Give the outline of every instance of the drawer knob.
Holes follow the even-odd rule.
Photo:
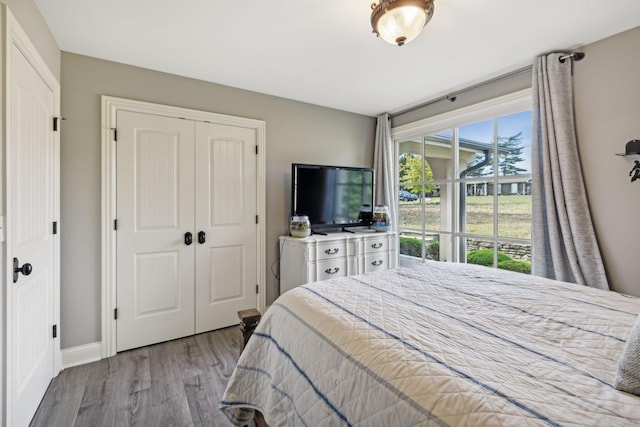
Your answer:
[[[332,249],[326,249],[324,252],[329,255],[333,255],[338,253],[339,252],[339,248],[336,248]]]
[[[382,247],[383,245],[383,243],[380,242],[371,244],[372,249],[377,249]]]
[[[335,274],[340,271],[339,267],[335,267],[332,269],[327,269],[326,268],[325,273],[331,275]]]
[[[377,261],[373,261],[372,260],[371,265],[375,266],[379,266],[383,264],[383,260],[375,260]]]

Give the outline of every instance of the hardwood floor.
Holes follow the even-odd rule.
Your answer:
[[[120,353],[113,357],[96,362],[63,370],[51,383],[32,421],[31,426],[167,426],[228,426],[232,425],[218,408],[219,401],[239,355],[241,346],[241,334],[237,326]]]

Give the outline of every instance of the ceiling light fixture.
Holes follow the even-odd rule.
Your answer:
[[[387,42],[401,46],[415,39],[430,20],[433,15],[434,9],[434,0],[380,0],[379,3],[372,3],[371,24],[373,28],[373,32]]]

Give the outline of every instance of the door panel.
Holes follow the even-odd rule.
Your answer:
[[[119,136],[117,143],[117,304],[118,310],[117,333],[117,351],[137,347],[193,334],[194,304],[194,246],[185,244],[185,232],[193,233],[194,177],[193,165],[194,151],[194,124],[190,121],[118,110],[117,117]]]
[[[9,278],[7,285],[11,287],[11,338],[10,375],[12,400],[10,424],[27,425],[34,413],[51,379],[55,374],[55,349],[51,329],[55,321],[54,305],[55,267],[55,241],[51,229],[55,216],[55,141],[51,126],[55,111],[55,96],[16,46],[12,44],[11,60],[11,136],[9,141],[11,185],[10,189],[11,205],[8,217],[7,229],[11,257],[17,257],[20,266],[26,263],[32,264],[32,273],[28,275],[19,274],[16,284]],[[13,271],[12,259],[8,259],[8,271]]]
[[[179,272],[179,251],[144,254],[136,254],[135,266],[136,276],[134,285],[135,289],[135,318],[141,318],[148,315],[153,315],[180,310],[180,289],[176,284],[180,283]]]
[[[210,217],[208,221],[208,226],[222,226],[241,225],[243,221],[243,204],[244,200],[243,193],[247,190],[245,180],[244,147],[252,141],[218,139],[211,137],[203,148],[208,152],[209,164],[201,163],[209,173],[209,182],[202,182],[203,187],[207,185],[210,191],[208,200]]]
[[[178,221],[178,212],[179,206],[178,191],[180,167],[178,151],[180,143],[184,144],[176,134],[163,134],[153,131],[140,129],[136,132],[135,151],[135,189],[137,196],[135,200],[136,220],[135,226],[137,231],[168,230],[178,231]]]
[[[243,262],[245,259],[243,246],[229,246],[231,247],[210,248],[209,264],[210,275],[208,284],[209,286],[208,294],[209,300],[209,305],[223,302],[227,300],[242,298],[245,290],[242,284],[245,282],[244,277],[244,267]]]
[[[47,363],[51,360],[45,360],[48,356],[48,343],[51,339],[48,325],[52,324],[49,318],[50,311],[49,306],[51,302],[46,292],[40,292],[51,285],[46,274],[38,274],[34,273],[34,277],[24,281],[25,283],[18,287],[14,295],[17,306],[23,309],[16,313],[14,327],[19,336],[30,337],[29,339],[19,339],[14,342],[15,349],[20,356],[14,362],[15,369],[14,373],[16,377],[18,388],[18,395],[29,386],[29,381],[37,372],[42,363]]]
[[[196,232],[205,231],[206,243],[197,243],[196,260],[196,333],[238,324],[237,311],[244,309],[256,307],[256,296],[255,287],[258,282],[257,262],[258,232],[256,221],[257,204],[256,179],[256,135],[254,129],[210,123],[196,123],[196,201],[195,206]]]

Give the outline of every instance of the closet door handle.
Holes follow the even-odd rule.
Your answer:
[[[184,241],[185,245],[191,245],[193,242],[193,236],[191,232],[186,232],[184,236]]]
[[[18,274],[20,273],[26,276],[30,275],[32,271],[32,266],[30,263],[26,263],[20,267],[18,258],[13,258],[13,283],[16,283],[18,280]]]
[[[200,231],[199,233],[198,231],[198,241],[200,244],[204,244],[206,241],[206,234],[204,231]]]

